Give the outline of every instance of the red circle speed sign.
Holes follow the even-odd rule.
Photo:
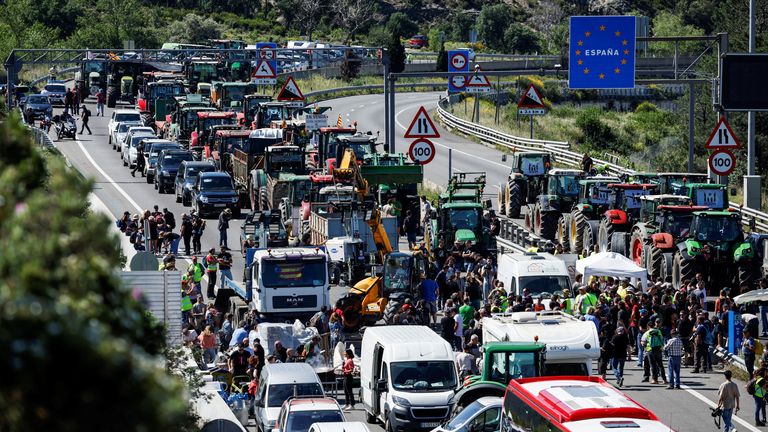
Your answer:
[[[727,176],[735,169],[736,161],[734,154],[730,151],[723,148],[712,153],[709,158],[709,166],[713,173],[720,176]]]
[[[427,139],[416,139],[411,145],[409,149],[409,155],[412,160],[422,165],[430,163],[434,158],[436,153],[434,144]]]
[[[457,52],[459,53],[454,53],[450,60],[451,61],[451,65],[458,71],[463,70],[467,63],[467,59],[465,54],[461,52]]]

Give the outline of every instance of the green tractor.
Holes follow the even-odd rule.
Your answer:
[[[726,185],[709,183],[672,183],[670,193],[677,195],[683,195],[689,197],[692,201],[693,205],[706,207],[712,210],[723,210],[729,208],[726,189]]]
[[[674,189],[675,185],[679,185],[691,183],[707,183],[709,179],[707,174],[697,173],[678,173],[669,172],[665,173],[659,173],[649,179],[650,182],[657,183],[659,186],[656,193],[663,194],[675,194]]]
[[[551,158],[548,152],[517,152],[512,155],[512,168],[506,184],[499,185],[498,200],[499,213],[504,214],[511,218],[519,218],[523,206],[530,203],[535,203],[538,196],[544,193],[546,172],[551,168]],[[502,155],[502,161],[506,161],[506,155]]]
[[[651,277],[660,277],[666,280],[671,277],[673,255],[677,242],[689,232],[694,211],[706,210],[706,207],[700,207],[692,206],[689,198],[684,196],[664,194],[666,195],[648,195],[640,197],[640,213],[638,219],[631,228],[629,250],[626,256],[634,261],[637,265],[646,267]]]
[[[510,380],[520,378],[538,377],[543,375],[546,349],[545,344],[536,342],[490,342],[483,345],[483,361],[480,374],[465,378],[461,388],[454,397],[452,402],[459,410],[464,408],[480,397],[489,396],[503,397],[507,386]]]
[[[451,246],[457,240],[462,242],[471,241],[480,250],[489,252],[496,249],[492,243],[489,228],[484,222],[483,216],[485,205],[482,199],[486,176],[484,172],[478,173],[461,173],[453,175],[446,192],[440,195],[437,207],[430,216],[430,222],[425,228],[425,242],[429,251],[437,250],[441,241],[447,247]]]
[[[656,184],[632,183],[608,184],[610,191],[609,196],[611,208],[603,213],[599,223],[598,234],[598,244],[601,252],[615,252],[626,256],[628,252],[630,232],[634,222],[638,219],[640,211],[640,197],[648,195],[656,188]]]
[[[745,240],[741,222],[741,213],[733,211],[699,211],[693,213],[690,229],[686,232],[681,233],[680,240],[676,246],[672,264],[672,282],[675,288],[679,288],[683,280],[694,278],[697,273],[701,273],[715,287],[750,285],[756,272],[754,271],[756,252],[751,244]]]
[[[584,176],[582,170],[562,169],[551,169],[547,174],[545,180],[546,185],[543,193],[537,197],[535,204],[528,204],[528,210],[524,219],[525,228],[542,238],[549,240],[562,240],[566,238],[563,219],[565,214],[569,214],[579,195],[579,182]]]
[[[618,183],[619,179],[615,177],[594,176],[579,182],[579,197],[577,202],[573,207],[570,214],[565,217],[561,218],[561,223],[560,232],[567,233],[567,242],[561,243],[573,253],[582,254],[586,251],[588,255],[596,243],[599,229],[599,219],[605,212],[612,207],[610,184]]]

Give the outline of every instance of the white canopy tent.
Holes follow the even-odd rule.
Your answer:
[[[738,304],[743,304],[751,302],[768,301],[768,289],[762,289],[750,291],[735,297],[733,300]]]
[[[609,276],[617,278],[632,278],[639,279],[645,292],[647,285],[647,270],[643,267],[638,266],[632,260],[617,253],[609,252],[601,252],[580,260],[576,261],[576,272],[583,275],[584,281],[588,280],[590,276]]]

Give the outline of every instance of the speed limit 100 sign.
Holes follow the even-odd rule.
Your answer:
[[[422,165],[427,164],[433,160],[435,156],[435,147],[433,143],[426,139],[418,139],[412,143],[409,149],[409,155],[412,160]]]
[[[729,175],[735,169],[736,160],[734,154],[730,151],[723,148],[712,153],[709,158],[709,167],[714,174],[721,176]]]

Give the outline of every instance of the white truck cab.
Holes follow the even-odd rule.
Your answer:
[[[557,293],[561,295],[564,289],[570,289],[571,285],[570,278],[566,262],[549,253],[499,253],[498,258],[498,269],[497,278],[504,283],[504,287],[511,296],[521,295],[526,287],[534,299],[541,297],[545,299],[551,298],[552,294]],[[543,301],[545,308],[549,308],[548,301]]]
[[[363,336],[361,348],[360,376],[362,400],[368,422],[381,421],[387,431],[408,431],[433,429],[447,419],[452,409],[450,400],[459,385],[453,352],[450,344],[428,327],[424,326],[392,326],[368,327]]]
[[[591,375],[592,361],[599,357],[600,349],[596,326],[591,321],[581,321],[573,316],[560,311],[540,311],[538,312],[518,312],[506,314],[496,314],[482,319],[483,331],[483,342],[505,341],[518,342],[532,342],[537,341],[546,345],[545,365],[543,374],[548,376],[559,375]]]
[[[252,300],[250,306],[266,316],[282,316],[295,319],[297,315],[310,315],[315,313],[324,305],[330,307],[330,288],[328,278],[328,270],[327,255],[315,248],[298,248],[260,249],[255,250],[246,277],[246,286],[250,279],[250,284]]]

